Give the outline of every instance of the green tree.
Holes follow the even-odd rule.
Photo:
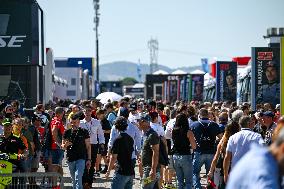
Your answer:
[[[125,77],[122,81],[122,85],[133,85],[139,82],[134,78],[130,77]]]

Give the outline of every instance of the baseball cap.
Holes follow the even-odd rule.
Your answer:
[[[127,108],[122,107],[120,110],[120,116],[127,117],[129,116],[129,113]]]
[[[263,113],[263,116],[274,117],[274,113],[271,111],[267,111]]]
[[[12,123],[11,119],[7,118],[5,118],[2,122],[3,127],[4,126],[8,126],[12,125]]]
[[[280,104],[277,104],[275,108],[276,110],[280,110]]]

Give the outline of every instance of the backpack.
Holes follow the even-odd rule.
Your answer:
[[[211,133],[208,131],[208,127],[209,127],[211,122],[209,122],[209,123],[205,125],[201,122],[199,120],[199,122],[201,125],[201,133],[199,146],[201,151],[204,152],[210,151],[210,150],[214,149],[215,141],[215,137],[209,134]]]

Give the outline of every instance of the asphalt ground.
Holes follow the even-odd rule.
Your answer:
[[[100,176],[96,176],[94,177],[94,181],[92,187],[92,188],[101,189],[107,189],[111,188],[112,177],[114,172],[114,170],[113,169],[108,180],[106,179],[104,175],[105,174],[100,174]],[[63,173],[64,171],[63,178],[64,188],[69,189],[73,188],[72,187],[72,182],[69,171],[68,166],[66,163],[66,161],[64,158],[63,163]],[[135,177],[134,182],[133,189],[137,189],[141,188],[140,179],[139,174],[137,166],[135,169]],[[204,165],[201,170],[201,180],[202,186],[204,186],[205,187],[207,183],[206,180],[205,174],[205,170]],[[39,172],[44,172],[44,168],[41,166],[40,165]],[[175,178],[173,178],[175,184]]]

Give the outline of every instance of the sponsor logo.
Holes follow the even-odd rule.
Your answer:
[[[0,48],[5,48],[3,47],[12,48],[18,48],[22,47],[23,42],[26,37],[26,35],[16,35],[14,36],[0,36]]]

